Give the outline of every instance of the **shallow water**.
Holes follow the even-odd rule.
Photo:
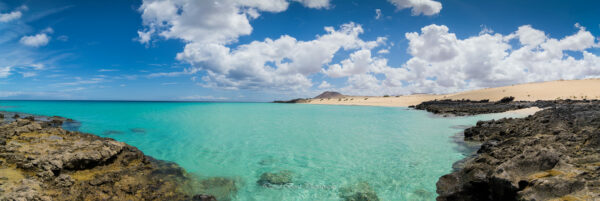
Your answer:
[[[137,147],[146,154],[159,159],[176,162],[188,171],[203,177],[224,177],[236,179],[238,191],[233,196],[232,200],[339,200],[340,188],[365,182],[373,189],[381,200],[435,200],[435,183],[439,177],[450,172],[454,162],[464,158],[467,153],[453,141],[452,136],[461,131],[461,125],[473,125],[479,120],[504,117],[509,114],[497,114],[462,117],[440,118],[423,111],[394,107],[345,106],[260,103],[186,103],[164,102],[111,102],[89,101],[0,101],[1,110],[22,112],[40,115],[56,115],[74,119],[81,122],[80,130],[105,137],[110,137]],[[292,171],[294,184],[276,188],[266,188],[255,183],[263,172]]]

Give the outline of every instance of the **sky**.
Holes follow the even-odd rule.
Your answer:
[[[565,1],[559,0],[107,0],[99,1],[55,0],[0,0],[0,99],[87,100],[238,101],[266,101],[314,96],[324,91],[336,91],[352,95],[400,95],[416,93],[449,93],[473,89],[552,80],[600,78],[600,1],[590,0]]]

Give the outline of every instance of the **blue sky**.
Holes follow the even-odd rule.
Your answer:
[[[442,93],[536,81],[600,77],[599,39],[600,33],[600,2],[596,1],[518,0],[505,1],[479,0],[433,0],[423,1],[399,0],[364,1],[356,0],[282,0],[216,1],[212,0],[192,1],[183,0],[167,1],[152,0],[62,1],[27,0],[7,1],[0,0],[0,99],[170,100],[243,101],[261,101],[313,96],[325,90],[334,90],[349,94],[381,95],[385,94]]]

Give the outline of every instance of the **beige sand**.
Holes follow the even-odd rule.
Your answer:
[[[592,99],[600,99],[600,79],[588,79],[584,80],[553,81],[545,82],[524,84],[493,88],[482,89],[442,95],[424,94],[420,94],[401,96],[381,97],[349,96],[340,99],[336,98],[328,99],[309,99],[307,103],[312,104],[352,105],[377,106],[388,106],[405,107],[418,104],[422,102],[437,99],[466,99],[477,100],[488,99],[491,101],[497,101],[504,97],[511,96],[515,97],[515,100],[531,101],[540,100],[573,99],[573,100]]]

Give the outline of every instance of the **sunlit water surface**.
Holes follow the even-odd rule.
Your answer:
[[[341,106],[257,103],[192,103],[170,102],[109,102],[87,101],[0,101],[0,110],[21,112],[42,115],[56,115],[74,119],[81,122],[79,130],[105,137],[110,137],[137,147],[146,154],[159,159],[176,162],[188,171],[202,178],[215,177],[233,178],[236,182],[237,191],[231,195],[233,200],[340,200],[340,188],[366,182],[376,193],[380,200],[435,200],[435,184],[439,177],[450,172],[453,163],[465,157],[468,153],[452,140],[452,136],[461,131],[462,125],[474,125],[477,121],[503,117],[508,115],[499,114],[446,118],[436,117],[426,112],[398,107]],[[276,172],[281,170],[292,171],[294,184],[276,188],[269,188],[256,184],[261,175],[266,172]]]

